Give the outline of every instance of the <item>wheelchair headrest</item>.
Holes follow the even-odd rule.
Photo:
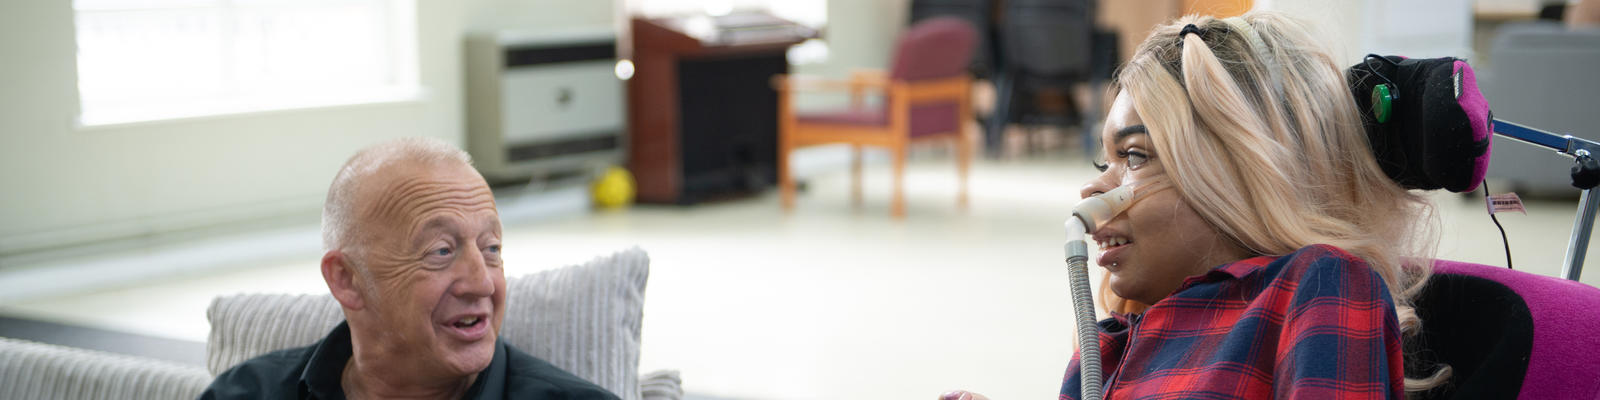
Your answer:
[[[1465,61],[1454,58],[1410,59],[1398,56],[1368,55],[1363,61],[1346,70],[1347,81],[1361,112],[1368,137],[1379,163],[1388,176],[1405,188],[1429,190],[1442,188],[1455,192],[1473,191],[1483,179],[1489,162],[1492,127],[1492,118],[1487,102],[1478,89],[1474,71]]]

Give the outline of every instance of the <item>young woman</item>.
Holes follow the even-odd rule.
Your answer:
[[[1409,302],[1429,273],[1436,224],[1429,201],[1388,179],[1374,158],[1340,66],[1306,24],[1277,14],[1251,14],[1225,19],[1190,16],[1157,28],[1116,76],[1117,95],[1105,123],[1102,174],[1081,189],[1085,198],[1124,185],[1140,185],[1141,197],[1128,210],[1092,233],[1101,250],[1097,264],[1107,269],[1100,298],[1114,316],[1099,323],[1106,398],[1392,398],[1404,398],[1406,391],[1427,388],[1446,378],[1447,366],[1425,366],[1426,379],[1406,379],[1402,340],[1419,331],[1420,323]],[[1075,357],[1068,367],[1060,398],[1079,397],[1079,365]],[[974,394],[953,391],[944,398],[974,398]]]

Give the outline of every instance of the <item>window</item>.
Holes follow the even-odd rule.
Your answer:
[[[80,123],[86,126],[224,114],[410,99],[418,97],[414,0],[75,0],[78,74],[81,105]]]

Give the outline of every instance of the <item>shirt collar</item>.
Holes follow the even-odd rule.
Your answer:
[[[350,331],[347,322],[341,322],[321,341],[317,343],[305,369],[299,378],[300,398],[331,399],[345,399],[342,387],[342,374],[353,353]],[[468,399],[491,398],[502,398],[506,380],[507,351],[505,342],[497,337],[495,352],[490,365],[479,373],[473,384],[462,398]]]
[[[345,399],[342,387],[342,373],[353,353],[349,328],[347,322],[341,322],[321,341],[316,346],[299,380],[302,398],[333,399]]]
[[[505,398],[504,390],[507,386],[507,369],[508,346],[505,341],[497,337],[495,351],[490,365],[479,373],[473,384],[462,398],[467,399],[496,399]]]
[[[1258,256],[1225,264],[1214,268],[1204,274],[1191,276],[1186,279],[1174,293],[1182,291],[1198,284],[1221,281],[1231,279],[1242,279],[1262,269],[1273,261],[1274,257],[1266,256]]]

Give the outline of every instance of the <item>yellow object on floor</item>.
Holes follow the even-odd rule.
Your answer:
[[[591,191],[594,202],[600,208],[612,209],[625,207],[633,202],[635,194],[635,180],[629,171],[621,167],[611,167],[592,184]]]

